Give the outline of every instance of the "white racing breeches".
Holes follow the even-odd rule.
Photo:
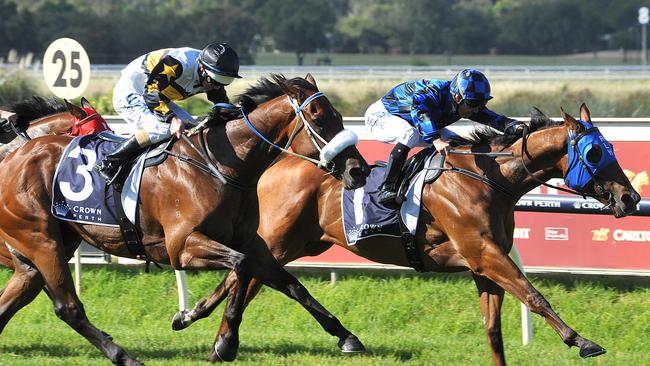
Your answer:
[[[410,148],[418,146],[423,147],[428,147],[433,144],[423,141],[417,129],[407,121],[397,116],[391,114],[384,106],[381,99],[369,106],[364,115],[365,123],[371,134],[379,141],[392,144],[400,143]],[[447,128],[443,128],[438,131],[444,141],[458,135]]]
[[[150,110],[145,101],[142,95],[134,92],[128,88],[119,88],[116,86],[113,93],[113,103],[115,111],[129,124],[134,131],[138,143],[143,147],[162,141],[171,137],[170,124],[161,120],[160,117]],[[173,102],[168,102],[167,105],[182,121],[193,122],[194,120],[191,115]]]

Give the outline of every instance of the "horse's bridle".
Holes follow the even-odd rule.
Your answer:
[[[316,92],[310,96],[301,104],[287,95],[287,98],[294,111],[305,129],[313,144],[320,153],[320,159],[317,160],[304,155],[293,152],[288,149],[300,130],[301,124],[297,123],[288,140],[284,147],[279,146],[268,139],[253,126],[243,108],[241,110],[243,118],[250,129],[259,137],[264,141],[279,150],[286,153],[300,158],[316,164],[320,168],[325,168],[332,174],[334,170],[332,159],[347,147],[355,145],[359,141],[353,131],[345,129],[341,131],[329,142],[317,133],[311,122],[304,116],[303,110],[315,99],[321,97],[325,97],[324,93],[320,92]]]
[[[528,126],[524,124],[522,135],[522,147],[520,156],[523,167],[527,174],[534,180],[542,185],[565,192],[581,196],[586,199],[587,196],[595,198],[595,199],[602,198],[606,199],[610,204],[602,208],[605,209],[615,204],[612,194],[604,189],[603,185],[597,180],[597,176],[592,171],[586,163],[578,146],[579,139],[591,133],[598,131],[597,127],[593,127],[589,128],[577,135],[569,127],[568,132],[568,149],[573,149],[580,162],[591,178],[596,192],[604,192],[599,197],[595,195],[574,189],[555,186],[549,184],[535,177],[527,168],[524,158],[524,154],[526,150],[528,135]],[[570,171],[568,168],[563,178],[566,182],[566,178]],[[604,196],[606,192],[607,197]],[[582,186],[583,188],[586,184]]]

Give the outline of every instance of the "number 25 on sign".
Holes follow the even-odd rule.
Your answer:
[[[43,63],[44,81],[53,94],[61,98],[71,99],[76,98],[82,95],[86,88],[90,79],[90,61],[82,45],[78,42],[69,38],[60,38],[51,43],[44,54]]]

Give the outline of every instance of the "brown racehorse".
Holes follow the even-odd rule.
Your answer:
[[[172,265],[173,269],[232,269],[243,283],[253,276],[297,301],[311,313],[328,333],[339,338],[339,347],[345,352],[363,352],[363,345],[340,322],[312,297],[300,282],[280,266],[256,232],[259,223],[255,186],[262,173],[281,152],[264,139],[278,146],[290,145],[294,154],[315,158],[344,132],[341,116],[318,90],[312,77],[288,79],[276,74],[272,81],[266,79],[243,95],[242,103],[249,112],[248,120],[238,119],[225,123],[209,124],[214,116],[209,117],[207,127],[190,138],[194,146],[207,146],[203,153],[219,172],[229,178],[226,184],[193,165],[175,158],[169,158],[162,164],[145,170],[142,181],[139,227],[147,256],[153,261]],[[57,315],[99,349],[114,363],[124,365],[142,365],[90,322],[75,291],[67,262],[82,239],[114,255],[131,257],[118,228],[67,223],[54,218],[50,212],[52,183],[55,168],[71,137],[49,136],[30,141],[3,160],[0,169],[5,172],[16,172],[0,182],[0,235],[5,239],[15,265],[15,271],[0,298],[0,331],[15,312],[30,302],[45,285]],[[368,166],[352,142],[338,147],[332,165],[346,188],[362,187],[369,172]],[[209,357],[213,360],[231,360],[235,358],[239,342],[238,332],[245,291],[233,292],[228,311],[229,331],[216,339]],[[179,141],[172,148],[172,153],[201,161],[201,155],[185,141]]]
[[[484,131],[475,132],[475,143],[469,148],[474,152],[513,152],[515,157],[493,157],[465,155],[447,155],[446,166],[464,168],[490,179],[504,190],[495,189],[476,179],[453,172],[445,172],[434,182],[425,186],[422,197],[422,207],[415,240],[421,252],[425,271],[444,272],[471,271],[479,293],[481,310],[494,364],[506,364],[501,329],[501,307],[505,289],[536,313],[542,315],[567,345],[579,347],[581,357],[591,357],[606,352],[599,345],[581,336],[562,321],[544,298],[531,284],[508,256],[513,244],[514,206],[521,196],[548,179],[562,177],[567,174],[568,130],[582,133],[585,127],[563,111],[563,123],[554,122],[536,110],[531,120],[530,133],[522,139],[505,136],[492,136]],[[340,183],[295,158],[287,157],[268,169],[258,183],[261,223],[258,231],[280,263],[285,264],[301,257],[318,255],[335,244],[373,261],[402,266],[409,266],[401,241],[383,237],[368,238],[354,246],[347,246],[342,223]],[[634,212],[640,197],[634,190],[616,161],[599,174],[583,191],[611,206],[615,217],[621,217]],[[210,297],[201,300],[192,311],[181,311],[174,319],[174,329],[183,329],[196,320],[207,317],[229,292],[237,289],[238,279],[231,273]],[[247,303],[255,296],[260,285],[254,278],[248,288]],[[582,104],[581,119],[590,122],[589,110]],[[221,332],[227,332],[228,322],[222,321]],[[286,188],[280,191],[275,189],[279,184]]]

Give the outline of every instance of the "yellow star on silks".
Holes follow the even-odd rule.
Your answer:
[[[178,66],[179,65],[168,66],[170,65],[164,64],[163,63],[164,71],[160,72],[162,73],[160,74],[167,75],[168,81],[170,81],[172,77],[176,78],[176,70]]]

